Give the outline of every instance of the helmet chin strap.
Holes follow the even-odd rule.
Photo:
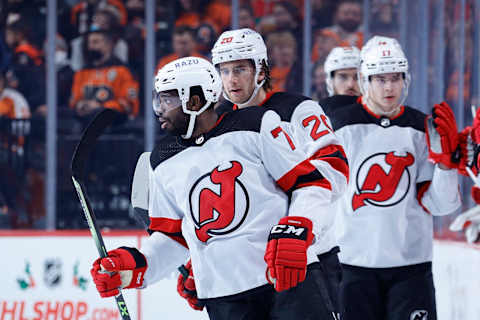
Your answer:
[[[196,118],[196,114],[190,114],[190,117],[188,126],[187,131],[185,135],[181,135],[182,138],[186,140],[191,138],[195,125]]]
[[[266,80],[262,80],[259,84],[258,81],[258,75],[260,74],[256,73],[254,81],[255,81],[255,88],[248,100],[242,103],[236,103],[237,105],[240,108],[246,107],[256,96],[258,92],[263,85],[265,81]],[[235,103],[235,102],[232,101],[224,91],[223,94],[224,98],[229,101],[233,103]]]

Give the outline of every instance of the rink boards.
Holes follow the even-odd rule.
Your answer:
[[[87,231],[33,232],[0,231],[0,246],[5,254],[1,262],[0,283],[0,320],[45,320],[49,319],[102,320],[121,319],[113,299],[101,299],[96,291],[90,276],[91,262],[97,258],[97,252],[92,239]],[[436,283],[439,320],[457,320],[476,319],[480,313],[478,298],[480,291],[480,247],[468,245],[464,243],[436,240],[434,248],[434,275]],[[176,319],[208,319],[206,313],[192,310],[176,293],[176,273],[169,278],[145,290],[124,290],[123,292],[132,319]],[[122,245],[140,246],[146,234],[142,231],[130,232],[103,232],[107,249]]]

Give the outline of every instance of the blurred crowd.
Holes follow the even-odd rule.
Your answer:
[[[57,110],[59,135],[80,134],[86,123],[103,108],[115,109],[124,116],[115,124],[120,127],[141,129],[144,110],[150,106],[143,105],[145,38],[145,0],[57,0],[58,28],[55,51],[55,62],[57,74]],[[12,140],[13,122],[0,122],[2,131],[11,135],[7,140],[0,137],[1,148],[20,156],[24,156],[22,135],[30,135],[29,148],[33,150],[29,161],[20,174],[12,171],[8,156],[0,157],[0,227],[28,228],[45,226],[44,184],[46,93],[46,0],[7,0],[0,3],[0,119],[30,119],[29,123]],[[273,91],[304,92],[303,75],[303,42],[304,0],[239,0],[238,26],[255,29],[264,37],[270,59]],[[219,34],[230,28],[232,12],[231,0],[157,0],[155,7],[155,36],[156,70],[172,60],[187,56],[210,57],[210,51]],[[339,46],[362,46],[364,39],[363,1],[351,0],[311,0],[311,94],[316,100],[327,96],[323,66],[326,57],[332,48]],[[474,1],[468,0],[465,15],[465,48],[463,92],[459,92],[458,80],[460,73],[459,55],[460,1],[445,0],[445,56],[450,58],[445,60],[445,99],[454,106],[460,94],[464,94],[465,103],[479,103],[472,93],[474,45]],[[370,0],[368,33],[399,38],[400,34],[400,0]],[[429,29],[432,36],[438,31],[433,18]],[[439,49],[430,44],[431,57]],[[430,11],[435,11],[435,1],[430,1]],[[434,64],[429,64],[429,75],[433,74]],[[435,82],[434,77],[428,76],[429,82]]]

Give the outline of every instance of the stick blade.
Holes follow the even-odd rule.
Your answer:
[[[96,116],[89,124],[83,133],[81,139],[74,152],[71,163],[71,173],[77,180],[82,178],[86,161],[90,153],[94,147],[97,139],[109,125],[113,123],[113,122],[120,113],[107,107],[99,113]]]

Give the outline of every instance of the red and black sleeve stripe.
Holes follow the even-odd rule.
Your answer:
[[[296,166],[279,179],[277,183],[285,192],[289,194],[297,189],[308,186],[319,186],[330,190],[332,189],[331,184],[316,168],[311,162],[313,160],[317,160],[324,161],[330,164],[333,169],[342,173],[348,181],[349,175],[349,171],[348,162],[342,146],[338,145],[330,145],[319,150],[309,158],[303,161]]]
[[[186,241],[183,236],[181,231],[181,227],[182,219],[174,219],[159,217],[150,217],[150,225],[148,229],[149,234],[152,234],[154,232],[160,232],[171,238],[173,240],[179,243],[185,247],[188,248]]]
[[[431,183],[431,181],[426,181],[418,183],[417,182],[416,188],[417,186],[417,199],[420,205],[423,209],[425,211],[430,214],[430,211],[423,205],[422,200],[423,196],[428,189]]]

